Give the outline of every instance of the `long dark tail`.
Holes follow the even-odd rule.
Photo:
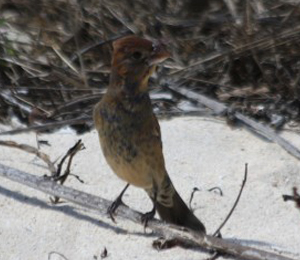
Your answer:
[[[161,189],[157,191],[156,203],[154,197],[153,199],[153,194],[148,193],[156,205],[156,209],[162,220],[163,220],[169,223],[178,225],[189,228],[195,231],[199,232],[206,233],[205,227],[201,221],[195,216],[184,202],[180,196],[175,189],[168,175],[167,177],[162,186]]]

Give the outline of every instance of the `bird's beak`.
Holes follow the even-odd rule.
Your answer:
[[[149,60],[149,64],[150,66],[157,65],[157,64],[162,62],[171,56],[171,54],[167,49],[166,45],[160,42],[156,43],[153,43],[153,50],[151,56],[151,57]]]

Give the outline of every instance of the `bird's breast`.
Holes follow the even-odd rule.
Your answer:
[[[104,155],[108,163],[112,169],[120,178],[133,185],[144,188],[148,188],[152,186],[152,180],[149,167],[144,157],[144,151],[145,143],[142,137],[143,131],[143,115],[138,113],[133,113],[131,114],[115,108],[112,109],[105,106],[94,112],[97,113],[98,121],[95,117],[96,126],[99,133],[100,144]]]

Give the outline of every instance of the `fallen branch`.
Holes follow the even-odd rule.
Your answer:
[[[274,142],[281,146],[285,150],[292,155],[298,159],[300,159],[300,150],[290,143],[285,139],[280,136],[271,128],[262,124],[239,112],[230,111],[227,106],[219,102],[200,94],[183,87],[178,88],[174,88],[169,86],[168,88],[185,96],[190,99],[197,101],[202,104],[211,109],[217,114],[225,115],[230,112],[230,115],[237,119],[243,123],[248,126],[258,134],[269,140]]]
[[[148,222],[148,227],[152,229],[158,235],[182,241],[185,245],[189,245],[195,247],[199,247],[203,249],[214,250],[221,253],[225,253],[242,259],[253,260],[264,260],[268,259],[277,260],[292,260],[292,258],[261,250],[237,244],[221,239],[207,235],[203,235],[184,228],[164,223],[156,219],[155,219]],[[58,184],[46,178],[40,177],[0,164],[0,176],[7,178],[11,180],[33,188],[54,196],[56,196],[79,205],[93,210],[106,216],[108,207],[112,202],[99,197]],[[127,207],[122,205],[117,209],[117,215],[121,217],[142,225],[141,221],[141,216],[142,214]]]

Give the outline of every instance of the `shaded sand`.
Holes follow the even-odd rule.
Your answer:
[[[244,163],[249,163],[249,176],[240,202],[233,215],[222,231],[224,237],[238,240],[251,246],[259,246],[265,249],[273,248],[279,252],[286,251],[296,254],[295,259],[300,258],[300,213],[291,202],[287,203],[282,201],[282,194],[290,194],[293,186],[300,186],[300,162],[288,154],[276,144],[266,142],[243,129],[231,129],[221,121],[198,118],[182,118],[161,122],[164,152],[168,171],[183,200],[188,201],[191,192],[195,186],[201,190],[195,194],[193,205],[196,210],[195,214],[204,222],[209,233],[213,233],[230,209],[237,195],[244,176]],[[156,236],[145,235],[142,227],[125,220],[117,219],[116,225],[106,216],[96,215],[70,203],[64,203],[54,206],[49,203],[49,196],[0,177],[0,259],[11,260],[64,259],[56,253],[47,258],[50,252],[58,252],[70,260],[86,260],[101,259],[100,255],[104,247],[108,248],[108,259],[203,259],[208,256],[200,251],[177,248],[159,252],[152,248],[152,242]],[[66,185],[112,200],[117,196],[125,184],[114,175],[108,167],[100,151],[96,130],[81,136],[70,133],[60,133],[39,135],[39,140],[47,140],[52,147],[42,146],[42,150],[51,156],[52,161],[60,158],[80,137],[84,142],[86,149],[75,156],[72,168],[73,173],[78,175],[86,182],[82,185],[74,177],[67,180]],[[48,173],[43,162],[31,155],[16,149],[0,147],[0,163],[32,173],[43,175]],[[151,207],[150,201],[142,190],[131,187],[124,197],[125,203],[140,211],[148,211]],[[0,140],[11,140],[36,146],[36,135],[31,133],[12,136],[0,136]],[[292,141],[296,146],[300,148],[300,137],[293,133],[285,133],[285,137]],[[206,190],[217,185],[224,191],[224,196]]]

